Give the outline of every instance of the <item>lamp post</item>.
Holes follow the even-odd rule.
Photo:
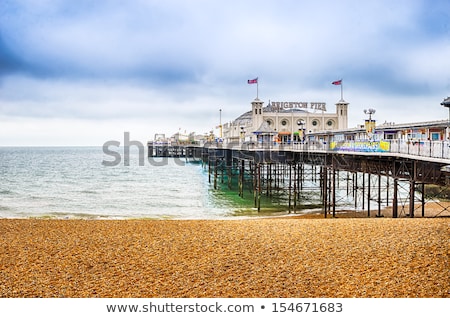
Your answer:
[[[223,130],[222,129],[221,117],[222,109],[219,109],[219,122],[220,134],[220,138],[221,140],[223,136],[222,134]]]
[[[375,109],[369,108],[370,109],[365,109],[364,112],[365,114],[369,114],[369,121],[371,121],[371,115],[375,113],[376,111]]]
[[[443,100],[443,102],[439,105],[441,105],[448,108],[449,110],[449,116],[447,126],[446,138],[447,140],[449,136],[450,126],[450,97],[447,97],[447,98]]]

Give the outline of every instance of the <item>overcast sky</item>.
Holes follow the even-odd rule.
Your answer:
[[[145,143],[156,133],[173,134],[180,129],[204,134],[219,124],[219,109],[222,109],[222,122],[230,121],[249,109],[256,94],[256,86],[247,84],[248,79],[259,78],[259,98],[265,101],[292,101],[325,102],[329,111],[335,112],[335,104],[340,98],[340,88],[330,82],[343,78],[344,99],[349,102],[349,126],[354,127],[365,120],[364,108],[376,108],[374,118],[380,123],[386,121],[399,123],[448,119],[448,110],[439,105],[450,93],[450,0],[417,0],[335,1],[279,0],[273,1],[153,0],[0,0],[0,145],[100,145],[109,140],[123,141],[124,131],[130,132],[131,138]]]

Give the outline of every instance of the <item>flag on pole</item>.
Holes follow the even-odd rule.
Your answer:
[[[248,82],[247,80],[248,84],[256,84],[256,99],[258,99],[259,90],[258,85],[259,85],[258,82],[258,77],[257,77],[253,79],[249,79]]]
[[[333,81],[332,84],[335,85],[340,85],[341,89],[341,101],[345,101],[343,99],[343,85],[342,81],[344,80],[341,79],[339,80]]]

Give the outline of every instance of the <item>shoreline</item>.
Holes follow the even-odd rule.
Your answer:
[[[144,216],[140,217],[136,216],[130,217],[114,217],[91,214],[84,216],[83,213],[71,213],[69,212],[65,214],[60,212],[53,214],[32,215],[21,217],[0,217],[0,219],[7,219],[11,220],[18,219],[59,220],[165,220],[194,221],[209,220],[214,221],[237,220],[276,218],[312,218],[316,219],[325,218],[322,209],[305,209],[289,213],[288,211],[270,212],[264,210],[259,213],[236,215],[213,218],[209,219],[205,218],[171,218]],[[422,216],[421,205],[417,204],[414,211],[414,218],[450,218],[450,202],[427,202],[425,206],[424,216]],[[356,210],[352,209],[337,209],[335,218],[379,218],[377,209],[371,209],[369,217],[367,209],[364,210],[360,209]],[[405,218],[409,218],[409,206],[405,205],[398,208],[398,219]],[[392,206],[388,206],[380,210],[381,218],[392,218]],[[327,212],[327,218],[333,218],[332,212]]]
[[[0,219],[0,297],[71,297],[164,298],[193,297],[278,298],[355,297],[360,298],[383,297],[450,297],[450,283],[448,279],[450,223],[449,218],[336,218],[318,219],[294,218],[261,218],[234,220],[98,220]]]

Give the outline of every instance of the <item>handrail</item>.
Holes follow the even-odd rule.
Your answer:
[[[236,142],[232,143],[220,142],[209,142],[197,145],[171,145],[165,144],[161,145],[155,144],[153,146],[170,147],[174,146],[216,148],[239,150],[266,151],[285,151],[308,152],[332,152],[347,153],[372,154],[376,153],[381,154],[399,154],[418,157],[450,160],[450,142],[446,140],[441,141],[423,140],[402,140],[394,139],[392,140],[370,141],[364,140],[332,142],[328,143],[323,141],[310,141],[289,143],[267,142]]]
[[[242,150],[260,150],[283,151],[319,151],[342,152],[371,153],[379,153],[402,154],[420,157],[446,159],[450,159],[450,145],[449,141],[442,141],[420,140],[415,141],[399,140],[383,140],[380,147],[380,141],[371,141],[364,140],[360,141],[353,141],[345,142],[346,147],[333,147],[336,143],[328,143],[320,141],[315,141],[291,143],[272,143],[268,142],[262,143],[256,143],[249,142],[228,144],[224,143],[214,145],[220,148]]]

